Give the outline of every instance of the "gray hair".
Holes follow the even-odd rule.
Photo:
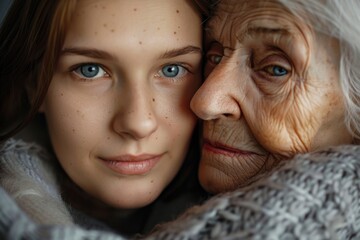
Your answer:
[[[346,109],[346,114],[345,123],[357,142],[360,140],[360,0],[278,0],[295,15],[300,17],[306,15],[306,21],[317,31],[334,38],[338,39],[340,45],[339,76],[344,97]]]

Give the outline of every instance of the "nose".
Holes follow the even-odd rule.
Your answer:
[[[191,108],[198,117],[204,120],[212,120],[222,118],[235,119],[239,119],[241,116],[241,109],[238,101],[237,100],[239,96],[241,90],[239,89],[237,75],[234,71],[225,67],[226,64],[219,64],[209,75],[205,80],[201,87],[197,91],[193,97],[191,101]]]
[[[115,118],[113,122],[113,127],[116,133],[124,137],[130,137],[137,140],[148,137],[157,130],[158,126],[158,122],[157,120],[153,102],[148,90],[144,87],[136,87],[133,89],[128,91],[123,95],[119,98],[122,103],[120,109],[116,114]]]

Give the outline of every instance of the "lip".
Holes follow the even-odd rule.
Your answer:
[[[227,156],[231,157],[242,156],[257,155],[256,153],[248,151],[246,151],[235,148],[216,142],[211,142],[208,140],[204,140],[203,149],[205,151],[210,152],[214,154],[218,154]]]
[[[112,170],[123,175],[143,175],[151,171],[160,160],[164,154],[143,154],[139,155],[125,155],[113,157],[105,158],[100,158],[104,164]]]

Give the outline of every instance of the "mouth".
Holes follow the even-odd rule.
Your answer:
[[[255,153],[254,152],[242,150],[235,148],[216,142],[211,142],[208,140],[204,140],[203,149],[205,151],[209,152],[213,154],[226,155],[224,156],[235,157],[242,156],[259,155]]]
[[[154,154],[143,154],[139,155],[125,155],[114,157],[104,158],[100,158],[105,165],[117,173],[124,175],[143,175],[151,171],[160,160],[164,154],[152,155]]]

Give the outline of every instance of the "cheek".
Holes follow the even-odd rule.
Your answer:
[[[85,99],[81,100],[73,94],[62,91],[52,91],[51,88],[44,102],[44,109],[49,133],[53,146],[59,157],[68,153],[75,154],[73,155],[80,154],[84,150],[91,148],[95,141],[101,141],[102,139],[99,132],[104,130],[102,126],[99,122],[104,121],[102,118],[107,115],[102,111],[106,111],[104,107],[100,107],[101,102],[96,104]]]

